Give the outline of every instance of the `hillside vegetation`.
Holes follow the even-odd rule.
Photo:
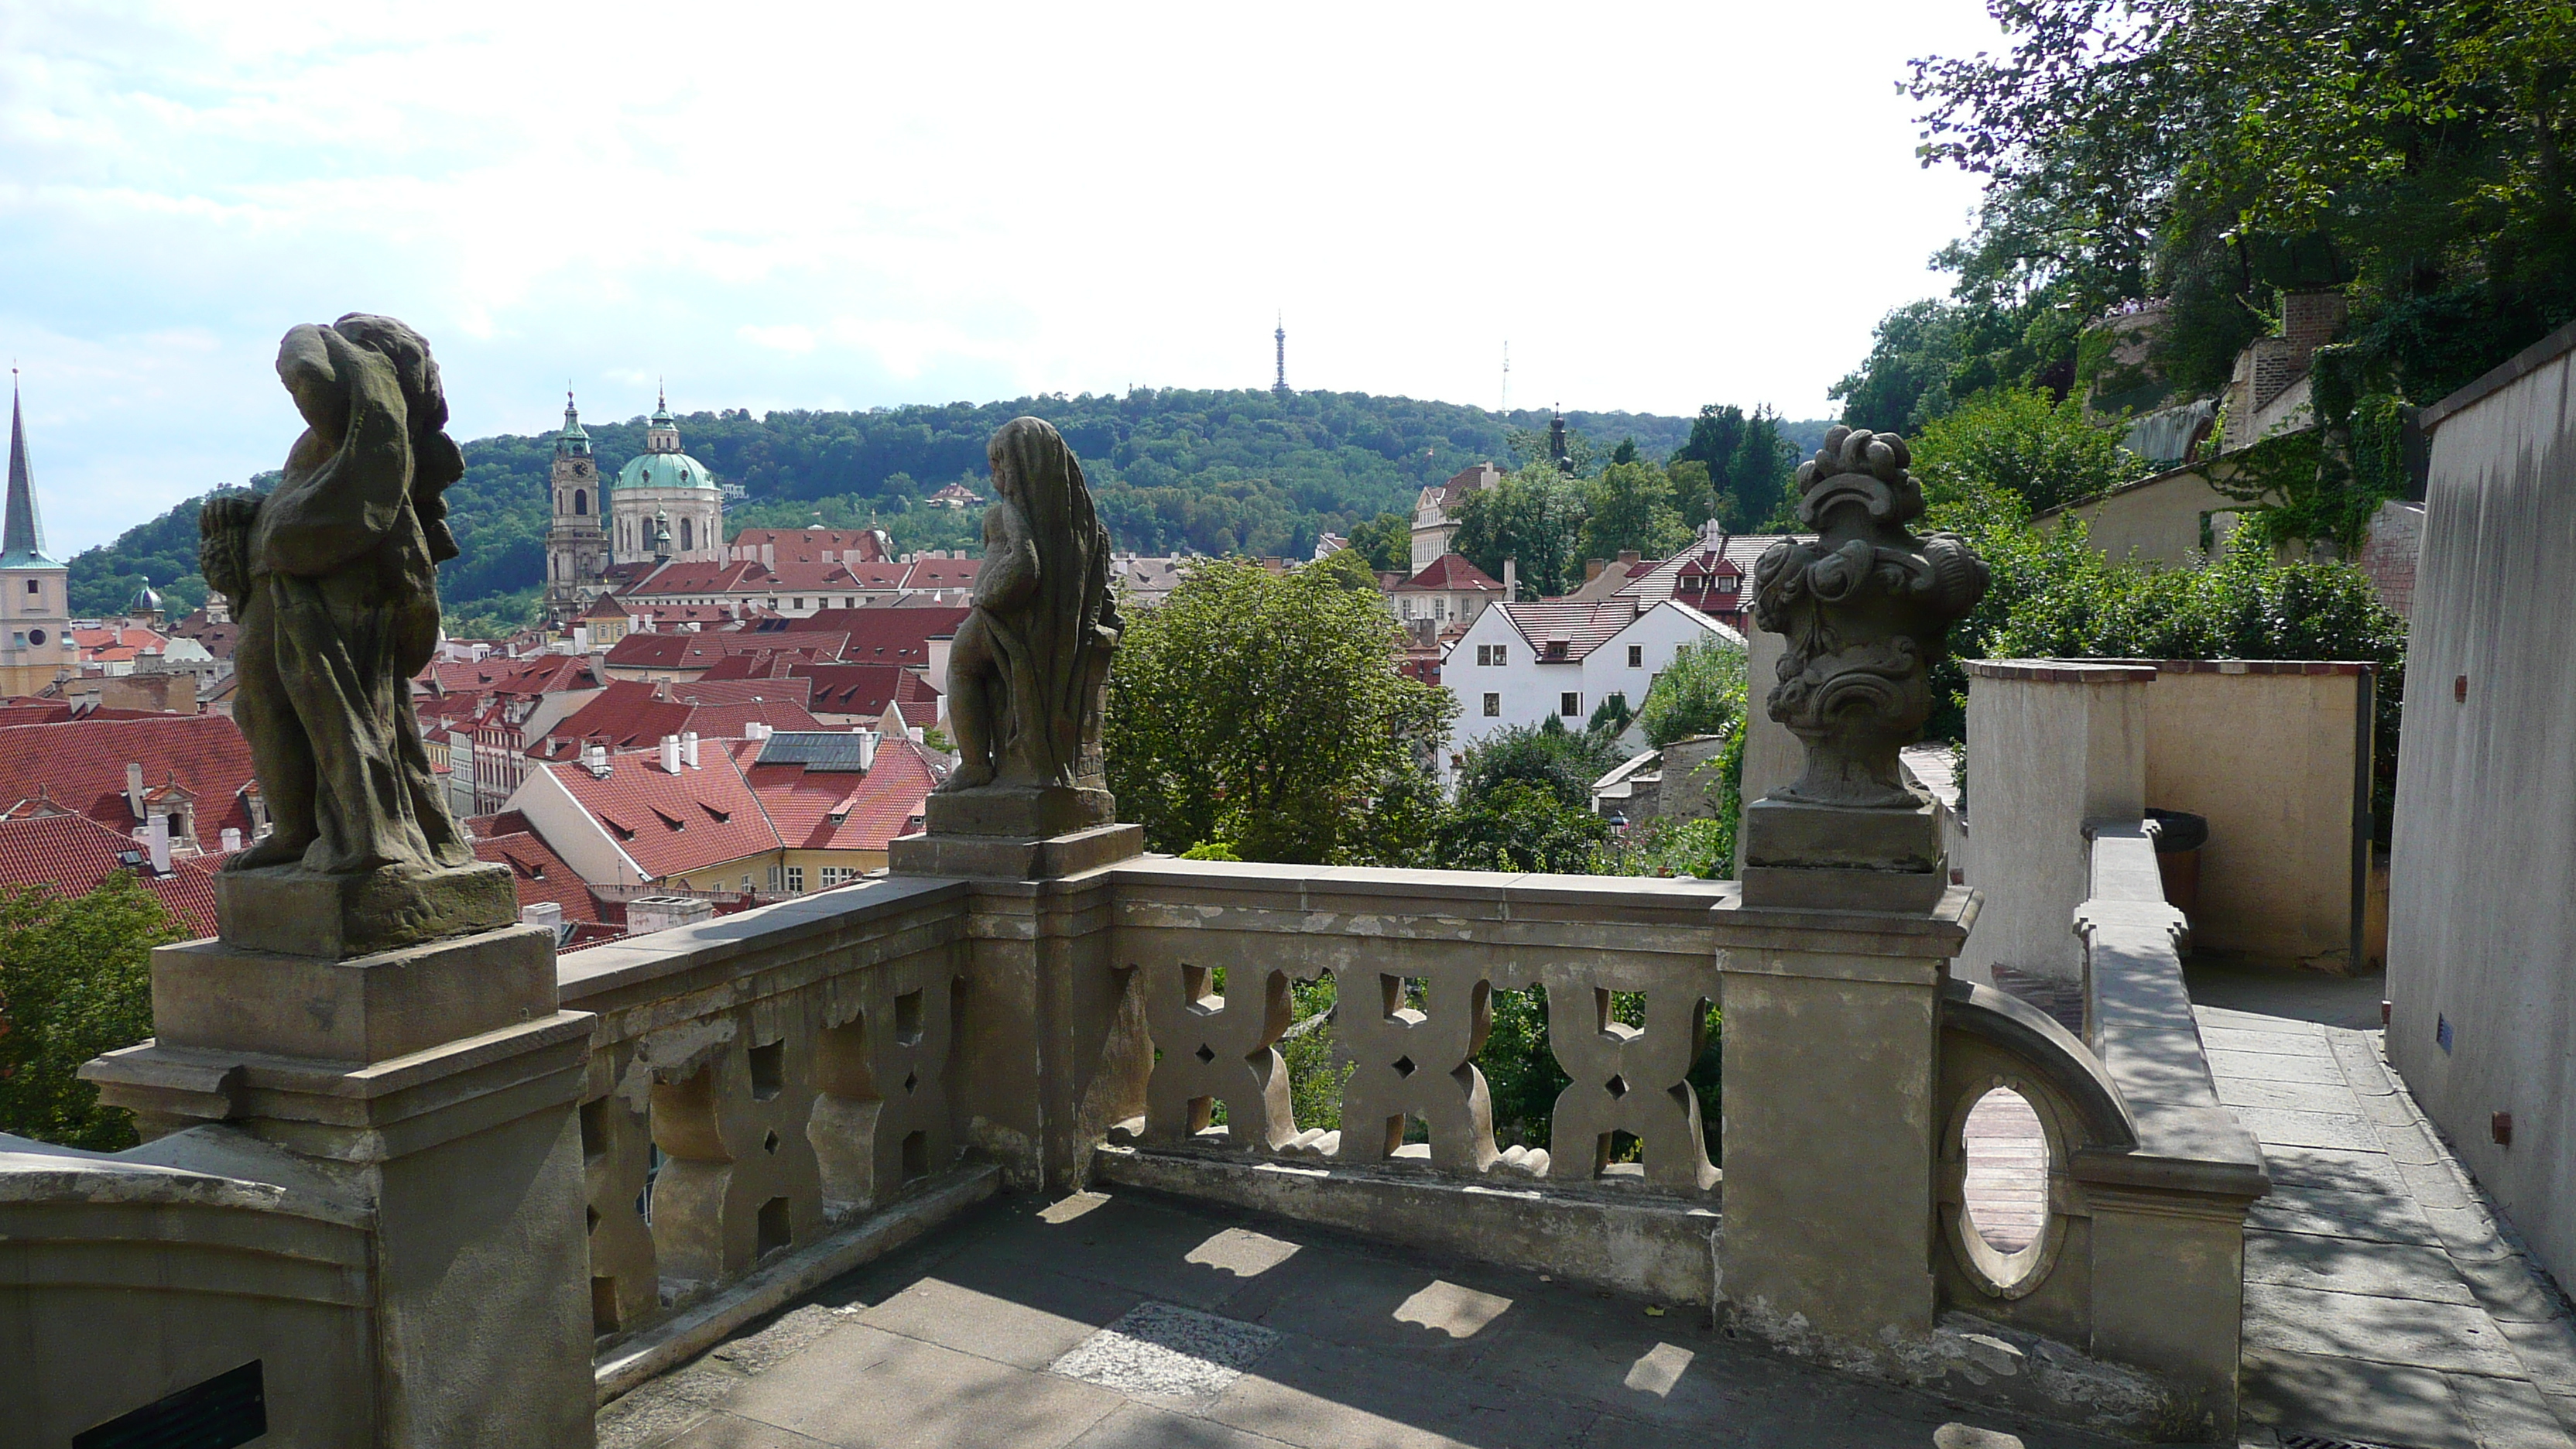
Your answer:
[[[984,443],[1011,417],[1036,414],[1059,426],[1082,459],[1105,521],[1122,547],[1144,552],[1309,556],[1320,532],[1344,532],[1387,511],[1409,512],[1418,490],[1480,460],[1509,463],[1549,415],[1356,393],[1141,389],[1122,395],[1049,396],[851,412],[720,410],[680,418],[684,448],[750,495],[728,510],[727,527],[871,524],[889,529],[901,549],[974,547],[975,516],[923,506],[922,499],[961,477],[986,493]],[[463,444],[467,473],[447,496],[462,555],[440,570],[451,632],[480,633],[531,620],[543,580],[551,434],[484,438]],[[201,604],[206,588],[195,567],[197,499],[72,559],[72,608],[85,616],[117,611],[147,574],[177,613]],[[1607,451],[1629,438],[1646,457],[1666,457],[1691,439],[1693,418],[1618,412],[1568,412],[1569,429]],[[644,419],[586,422],[602,471],[612,474],[643,447]]]

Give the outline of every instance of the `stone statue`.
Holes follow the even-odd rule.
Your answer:
[[[998,499],[984,515],[985,556],[972,593],[972,613],[954,639],[948,666],[948,702],[952,732],[963,762],[938,791],[949,798],[989,793],[1049,796],[1032,826],[1039,833],[1106,823],[1111,817],[1100,752],[1100,720],[1109,664],[1122,627],[1108,588],[1109,534],[1097,519],[1079,461],[1055,429],[1043,420],[1023,416],[1000,428],[987,448]],[[935,801],[931,829],[964,828],[969,812]]]
[[[1902,437],[1836,426],[1797,475],[1800,517],[1821,535],[1814,543],[1783,539],[1763,554],[1754,570],[1753,620],[1787,641],[1766,710],[1805,743],[1805,772],[1746,811],[1746,902],[1768,894],[1776,905],[1872,904],[1872,894],[1847,879],[1799,875],[1797,892],[1779,894],[1784,872],[1859,871],[1911,878],[1874,894],[1915,904],[1926,892],[1936,900],[1946,877],[1929,800],[1906,785],[1897,758],[1934,709],[1927,669],[1945,655],[1947,628],[1974,608],[1988,586],[1988,570],[1954,533],[1915,537],[1904,526],[1923,514],[1924,502]]]
[[[441,631],[434,566],[457,553],[440,494],[463,473],[461,452],[443,430],[448,416],[438,370],[422,337],[394,319],[353,313],[328,326],[298,325],[283,338],[276,370],[309,427],[292,446],[280,484],[266,496],[215,498],[201,513],[201,566],[210,585],[235,601],[238,620],[236,719],[248,740],[273,833],[226,863],[219,909],[226,941],[334,955],[504,924],[516,914],[504,871],[497,897],[438,794],[409,697],[409,680],[431,659]],[[251,881],[279,886],[285,895],[248,888]],[[331,920],[301,918],[322,907]]]

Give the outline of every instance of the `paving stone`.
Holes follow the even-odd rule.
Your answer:
[[[2331,1057],[2309,1056],[2289,1056],[2242,1050],[2222,1050],[2213,1045],[2207,1053],[2215,1077],[2281,1081],[2299,1081],[2341,1086],[2346,1084],[2343,1073]]]
[[[2244,1339],[2248,1346],[2461,1372],[2520,1377],[2523,1367],[2495,1323],[2478,1307],[2288,1287],[2267,1283],[2249,1283],[2245,1289]]]
[[[2576,1449],[2576,1443],[2543,1394],[2528,1382],[2453,1374],[2450,1385],[2475,1428],[2482,1443],[2492,1449]]]
[[[2249,1212],[2248,1226],[2267,1230],[2324,1235],[2386,1243],[2409,1243],[2440,1246],[2443,1241],[2411,1197],[2278,1184],[2270,1195],[2256,1201]]]
[[[2283,1431],[2298,1431],[2413,1449],[2485,1449],[2445,1375],[2424,1368],[2248,1346],[2242,1374],[2245,1413],[2256,1422]]]
[[[2248,1077],[2222,1076],[2215,1081],[2219,1101],[2230,1107],[2279,1109],[2350,1114],[2356,1113],[2360,1100],[2347,1085],[2337,1082],[2281,1082]]]
[[[822,1340],[741,1388],[727,1406],[730,1413],[849,1449],[875,1449],[879,1446],[1009,1446],[1013,1449],[1058,1449],[1076,1439],[1123,1401],[1109,1389],[1032,1371],[856,1324]]]
[[[2345,1237],[2249,1230],[2245,1242],[2245,1269],[2247,1282],[2475,1306],[2481,1302],[2438,1246],[2356,1241]]]
[[[1232,1266],[1193,1258],[1219,1230],[1214,1223],[1172,1210],[1122,1198],[1059,1222],[1032,1221],[953,1262],[986,1270],[997,1263],[1021,1264],[1130,1290],[1139,1296],[1214,1311],[1242,1289],[1275,1274],[1250,1277]]]
[[[1206,1414],[1213,1420],[1311,1449],[1448,1449],[1454,1445],[1483,1449],[1574,1449],[1598,1414],[1596,1409],[1412,1364],[1392,1362],[1365,1351],[1299,1338],[1288,1342],[1226,1392]]]
[[[728,1414],[717,1414],[704,1421],[687,1434],[669,1442],[668,1449],[836,1449],[835,1445],[770,1425]]]
[[[1205,1403],[1223,1392],[1279,1343],[1279,1334],[1265,1328],[1164,1303],[1145,1301],[1072,1348],[1048,1367],[1051,1373],[1104,1386],[1125,1395],[1163,1402]]]
[[[1129,1291],[1054,1274],[1024,1271],[1011,1276],[975,1274],[976,1287],[939,1277],[922,1279],[859,1316],[869,1326],[1029,1369],[1040,1369],[1136,1305],[1139,1296]]]
[[[2453,1260],[2456,1272],[2468,1283],[2492,1318],[2530,1322],[2567,1321],[2570,1310],[2551,1285],[2537,1280],[2529,1262],[2517,1255],[2504,1258]]]
[[[2266,1030],[2258,1031],[2205,1027],[2201,1034],[2207,1050],[2313,1058],[2333,1064],[2334,1051],[2321,1035],[2314,1031]]]
[[[1224,1270],[1242,1278],[1255,1277],[1284,1263],[1302,1249],[1294,1242],[1241,1228],[1227,1228],[1211,1235],[1185,1255],[1184,1262]]]
[[[2263,1143],[2328,1148],[2350,1151],[2373,1151],[2383,1145],[2367,1121],[2357,1116],[2298,1111],[2240,1108],[2234,1111],[2239,1121]]]
[[[2560,1394],[2576,1394],[2576,1339],[2571,1339],[2569,1323],[2564,1319],[2543,1321],[2507,1320],[2498,1324],[2533,1383],[2543,1391]]]
[[[728,1341],[707,1355],[749,1376],[761,1373],[848,1322],[828,1307],[808,1305],[793,1309],[757,1331]]]
[[[1432,1316],[1415,1302],[1417,1296],[1458,1275],[1311,1248],[1280,1268],[1252,1281],[1225,1309],[1226,1314],[1279,1331],[1378,1350],[1439,1368],[1464,1369],[1488,1352],[1513,1323],[1513,1295],[1490,1293],[1506,1306],[1482,1314],[1470,1333],[1464,1320],[1450,1316],[1437,1324],[1421,1321]]]
[[[1283,1441],[1148,1405],[1130,1403],[1113,1412],[1075,1442],[1071,1449],[1276,1449]]]
[[[2275,1187],[2303,1186],[2395,1196],[2404,1196],[2408,1190],[2402,1167],[2384,1152],[2300,1147],[2264,1142],[2263,1151]]]

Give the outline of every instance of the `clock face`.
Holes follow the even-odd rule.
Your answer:
[[[45,630],[38,628],[29,630],[28,637],[31,644],[40,646],[47,642],[47,634]]]

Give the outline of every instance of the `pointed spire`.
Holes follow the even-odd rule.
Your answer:
[[[19,397],[17,368],[12,368],[13,397],[4,526],[0,524],[0,566],[22,567],[55,563],[45,556],[41,523],[33,491]]]

